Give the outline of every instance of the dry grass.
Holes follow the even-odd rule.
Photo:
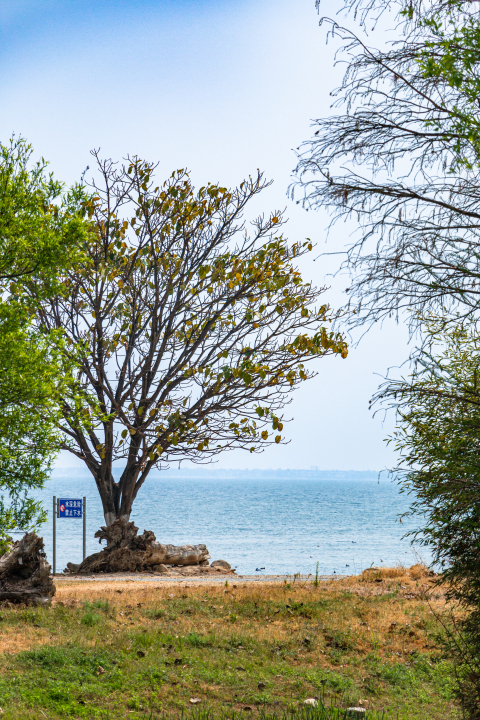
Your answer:
[[[329,625],[342,632],[355,632],[359,651],[370,652],[374,646],[382,658],[387,650],[389,662],[395,662],[395,656],[403,656],[434,647],[425,632],[424,616],[440,614],[445,605],[444,592],[437,588],[431,573],[420,564],[408,568],[399,567],[366,570],[359,576],[353,576],[322,582],[316,588],[312,581],[289,583],[242,583],[240,579],[228,583],[228,587],[205,583],[200,586],[186,583],[181,586],[136,582],[79,583],[58,588],[54,603],[74,607],[85,601],[107,600],[117,611],[134,611],[141,607],[188,598],[202,600],[207,589],[210,600],[219,604],[220,615],[199,625],[198,617],[181,616],[175,621],[179,632],[185,634],[200,630],[204,632],[215,629],[216,634],[229,633],[232,625],[224,625],[232,612],[237,614],[236,628],[242,633],[247,629],[258,642],[268,639],[283,642],[293,633],[297,633],[305,624],[305,617],[297,613],[280,617],[239,618],[236,609],[245,604],[263,605],[266,599],[273,604],[288,604],[288,598],[293,594],[296,604],[314,602],[318,597],[325,601],[336,601],[344,592],[365,599],[388,597],[388,602],[358,606],[340,603],[329,614]],[[326,654],[320,654],[317,661],[326,668],[329,664]],[[152,626],[156,623],[136,618],[135,623]],[[117,623],[126,625],[121,618]]]
[[[0,654],[14,654],[50,643],[55,640],[48,631],[41,629],[34,629],[30,628],[26,629],[8,628],[0,634]]]
[[[52,610],[6,609],[1,635],[9,666],[18,658],[15,674],[26,686],[5,705],[5,720],[23,718],[27,708],[46,711],[50,718],[71,717],[77,718],[104,717],[99,710],[108,711],[108,718],[160,717],[163,713],[177,717],[180,710],[189,707],[189,697],[198,697],[202,706],[220,714],[227,708],[241,712],[246,705],[254,715],[262,706],[270,712],[296,705],[306,697],[324,696],[336,705],[361,704],[373,710],[392,709],[403,720],[451,720],[457,712],[452,702],[450,672],[435,648],[436,616],[445,606],[444,596],[425,567],[371,569],[356,577],[347,577],[320,583],[306,582],[245,583],[240,578],[228,579],[228,584],[144,582],[59,582]],[[69,700],[70,704],[52,705],[47,690],[52,682],[65,685],[64,696],[73,698],[80,694],[86,700]],[[68,679],[77,665],[82,691]],[[59,668],[51,677],[48,663],[51,652]],[[92,670],[90,675],[81,669],[90,657]],[[3,680],[9,674],[0,667],[0,694]],[[106,669],[105,675],[97,676],[98,663]],[[126,681],[119,684],[120,671]]]

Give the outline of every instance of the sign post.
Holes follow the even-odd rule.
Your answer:
[[[66,498],[58,498],[53,495],[53,564],[52,571],[54,576],[56,573],[56,518],[80,519],[83,518],[83,560],[85,560],[86,554],[86,496],[82,499]]]
[[[57,501],[56,496],[53,496],[53,566],[52,568],[53,574],[54,577],[56,573],[56,528],[57,506]]]

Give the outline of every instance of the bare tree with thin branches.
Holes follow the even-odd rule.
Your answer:
[[[347,63],[342,85],[334,91],[334,107],[344,111],[315,121],[313,137],[302,146],[292,195],[303,193],[298,200],[310,208],[327,208],[332,214],[332,225],[342,220],[352,221],[357,229],[342,266],[352,274],[349,306],[356,311],[350,322],[367,325],[409,309],[412,327],[416,327],[416,318],[430,312],[456,311],[467,316],[477,316],[480,300],[480,123],[478,116],[480,73],[479,3],[450,0],[438,3],[391,1],[347,1],[344,9],[356,13],[364,29],[372,13],[374,22],[385,9],[397,10],[398,38],[381,49],[370,47],[366,33],[356,34],[328,18],[322,19],[342,44],[337,59]]]

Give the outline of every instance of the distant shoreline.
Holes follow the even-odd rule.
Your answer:
[[[197,479],[201,480],[240,479],[280,479],[305,480],[309,479],[326,480],[378,480],[379,476],[385,480],[388,476],[387,471],[365,470],[366,471],[347,470],[289,469],[223,469],[211,467],[193,468],[168,469],[160,471],[151,471],[149,477],[153,479]],[[92,477],[86,469],[79,467],[72,468],[55,468],[52,473],[52,477],[60,477],[66,474],[74,478]],[[119,476],[122,468],[114,468],[113,473],[115,477]]]

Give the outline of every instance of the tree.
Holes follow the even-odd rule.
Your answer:
[[[78,354],[70,355],[68,342],[64,349],[67,362],[79,361],[78,390],[89,396],[89,403],[74,402],[68,394],[64,395],[59,430],[64,434],[63,448],[82,460],[95,478],[107,525],[120,518],[129,519],[134,500],[151,470],[173,461],[207,462],[221,452],[238,447],[254,451],[282,441],[282,410],[293,388],[313,374],[305,369],[305,361],[329,354],[348,355],[344,338],[324,325],[331,319],[327,304],[314,305],[322,291],[303,281],[292,263],[313,248],[310,242],[289,244],[279,232],[283,222],[281,213],[253,220],[251,236],[241,219],[246,205],[268,185],[260,174],[232,190],[211,183],[195,192],[186,170],[175,171],[161,187],[154,184],[155,166],[135,157],[121,165],[99,160],[95,152],[102,181],[94,185],[91,203],[86,206],[92,233],[85,260],[63,275],[64,293],[44,303],[37,318],[38,328],[47,333],[61,329]],[[118,483],[112,473],[114,460],[125,462]]]
[[[455,309],[470,317],[478,315],[480,292],[479,238],[480,224],[480,127],[478,119],[478,102],[480,70],[480,13],[477,3],[449,0],[437,3],[362,0],[345,2],[347,10],[356,10],[365,29],[367,21],[389,8],[397,11],[397,39],[381,49],[372,48],[358,36],[329,19],[331,33],[343,41],[339,57],[346,57],[347,67],[342,84],[334,93],[336,107],[346,108],[343,113],[316,120],[314,137],[303,145],[297,169],[298,176],[292,192],[301,188],[306,207],[330,209],[333,223],[352,218],[359,233],[347,250],[343,268],[353,273],[349,291],[352,324],[370,323],[414,309],[409,316],[412,326],[429,312],[442,314]]]
[[[60,352],[62,333],[58,331],[48,336],[36,331],[33,325],[33,316],[41,301],[60,291],[56,275],[79,255],[79,244],[84,236],[84,223],[74,209],[78,204],[78,190],[62,200],[63,186],[46,173],[46,164],[43,160],[31,165],[32,148],[22,139],[13,138],[8,145],[0,144],[0,461],[0,486],[8,495],[0,497],[0,536],[5,537],[12,528],[36,526],[46,518],[41,503],[31,497],[30,492],[42,487],[49,473],[53,459],[59,450],[59,437],[53,417],[58,408],[55,402],[57,392],[66,382],[68,370]]]
[[[56,279],[58,269],[69,265],[78,250],[78,245],[83,236],[84,228],[80,216],[75,211],[81,196],[80,188],[74,188],[69,195],[64,193],[64,185],[54,179],[53,174],[46,174],[47,164],[43,158],[32,165],[33,148],[22,138],[12,138],[7,146],[0,143],[0,281],[4,283],[30,279],[35,285],[36,296],[58,290]],[[15,287],[11,290],[15,295]]]
[[[420,330],[421,344],[412,352],[418,363],[410,381],[388,382],[378,394],[399,410],[399,427],[395,439],[402,456],[403,487],[413,494],[412,512],[422,517],[418,537],[430,544],[455,597],[467,613],[451,633],[449,650],[458,671],[458,691],[466,717],[478,719],[480,700],[480,671],[478,527],[480,497],[478,491],[478,334],[476,329],[480,306],[480,128],[478,118],[480,63],[480,13],[478,4],[461,0],[409,1],[345,0],[345,10],[356,14],[364,31],[372,18],[384,25],[386,9],[396,11],[396,39],[379,49],[370,47],[365,40],[329,19],[331,35],[340,36],[347,66],[341,87],[335,91],[335,105],[344,111],[316,121],[313,138],[303,145],[297,168],[297,181],[291,192],[301,188],[306,207],[330,209],[333,223],[343,220],[354,220],[358,233],[347,250],[342,268],[352,274],[349,305],[352,325],[369,325],[389,316],[407,317],[412,331]],[[436,326],[430,317],[442,318]]]
[[[396,470],[403,491],[412,494],[413,500],[408,514],[420,518],[420,528],[413,534],[418,542],[432,548],[434,561],[441,570],[447,590],[447,597],[458,605],[461,611],[456,619],[446,624],[446,642],[449,654],[456,661],[457,689],[466,717],[477,719],[480,705],[480,399],[480,341],[474,326],[459,324],[452,329],[450,322],[436,319],[423,325],[427,342],[419,357],[417,368],[409,378],[389,382],[379,393],[397,409],[398,424],[392,440],[400,456],[400,464]]]

